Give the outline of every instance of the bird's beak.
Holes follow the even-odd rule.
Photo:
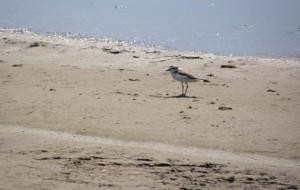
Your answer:
[[[170,71],[170,69],[166,69],[168,70],[164,70],[166,71]]]

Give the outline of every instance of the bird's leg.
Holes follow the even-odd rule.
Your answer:
[[[181,82],[182,86],[182,96],[184,96],[184,87],[183,82]]]
[[[188,83],[186,81],[186,89],[184,95],[185,97],[188,89]]]

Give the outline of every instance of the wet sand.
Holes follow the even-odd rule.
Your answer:
[[[279,59],[248,57],[226,57],[209,54],[200,54],[134,46],[104,41],[96,42],[35,35],[30,33],[13,33],[6,31],[0,31],[0,125],[1,169],[1,186],[5,189],[32,189],[50,187],[58,189],[72,189],[78,185],[83,188],[133,189],[238,189],[242,188],[257,189],[296,188],[299,184],[300,130],[299,126],[300,100],[300,65],[297,59]],[[182,86],[163,71],[171,65],[179,66],[199,77],[210,81],[190,84],[187,98],[177,98]],[[113,139],[117,144],[108,144],[98,140],[82,141],[81,137],[105,139]],[[75,135],[74,139],[60,136],[54,139],[50,137],[52,131]],[[155,148],[157,144],[167,148]],[[41,135],[48,131],[50,136]],[[36,130],[41,132],[29,132]],[[213,156],[209,157],[210,151]]]

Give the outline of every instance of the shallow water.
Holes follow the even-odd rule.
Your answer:
[[[115,40],[122,40],[141,43],[158,45],[181,50],[203,51],[217,54],[283,56],[300,56],[300,0],[224,0],[220,1],[212,0],[150,0],[146,1],[134,0],[66,0],[62,1],[58,0],[0,0],[0,27],[19,28],[26,28],[39,33],[57,33],[67,32],[100,38],[111,38]]]

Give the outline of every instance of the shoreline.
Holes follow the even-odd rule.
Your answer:
[[[286,59],[300,61],[300,55],[289,55],[281,54],[283,55],[271,54],[254,54],[250,55],[244,54],[235,54],[229,55],[225,54],[208,52],[199,50],[200,51],[182,49],[178,49],[155,44],[148,44],[144,42],[132,42],[124,40],[119,40],[111,38],[99,37],[95,37],[82,34],[78,34],[69,32],[39,32],[33,31],[27,28],[18,28],[4,27],[0,27],[0,32],[8,33],[23,34],[34,36],[42,36],[46,38],[59,39],[73,40],[78,41],[84,41],[90,43],[96,43],[104,44],[102,43],[117,45],[121,45],[130,46],[131,48],[146,49],[155,50],[159,51],[159,50],[172,52],[177,53],[182,53],[202,55],[210,55],[220,57],[244,58],[246,57],[250,58],[271,59]]]

